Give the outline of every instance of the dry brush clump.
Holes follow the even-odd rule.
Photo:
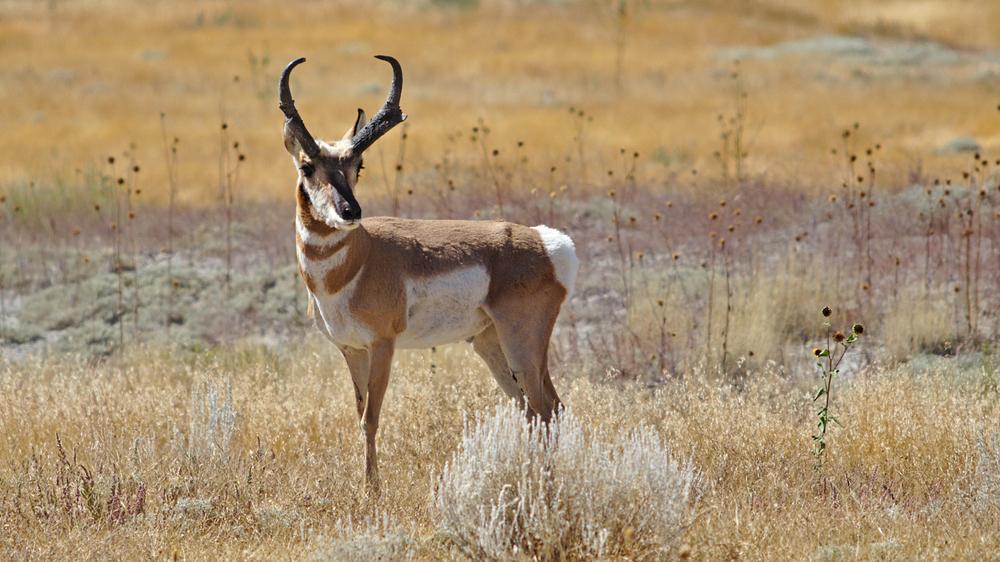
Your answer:
[[[386,514],[366,517],[362,522],[356,523],[350,519],[345,522],[338,522],[336,531],[337,537],[322,545],[313,553],[312,559],[321,561],[342,562],[358,562],[379,561],[390,562],[414,559],[417,546],[417,539],[401,525]]]
[[[467,421],[459,449],[446,465],[434,489],[434,510],[438,528],[472,559],[532,559],[553,560],[607,558],[658,559],[668,555],[690,519],[690,507],[695,498],[696,472],[690,462],[675,460],[654,429],[645,427],[618,434],[585,430],[584,423],[569,410],[547,425],[526,421],[523,411],[512,402],[497,407],[492,417],[479,416],[474,423]]]

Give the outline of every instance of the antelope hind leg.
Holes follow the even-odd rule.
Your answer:
[[[473,338],[473,349],[485,362],[500,387],[506,395],[517,400],[524,407],[524,393],[518,381],[512,371],[502,350],[495,326],[491,325],[482,332]]]

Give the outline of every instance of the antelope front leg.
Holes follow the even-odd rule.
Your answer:
[[[365,407],[365,401],[368,394],[369,375],[370,371],[369,362],[369,350],[344,347],[339,348],[346,359],[355,393],[355,401],[359,422],[363,422]]]
[[[383,339],[377,341],[371,346],[369,356],[370,360],[367,401],[364,413],[363,422],[366,440],[366,486],[370,495],[374,497],[378,496],[380,492],[380,482],[378,472],[376,437],[378,429],[380,410],[388,382],[394,350],[394,340]]]

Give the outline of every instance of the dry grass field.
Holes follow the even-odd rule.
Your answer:
[[[555,2],[476,0],[278,3],[272,0],[147,3],[105,0],[31,2],[0,0],[0,421],[0,559],[533,560],[834,560],[997,559],[1000,551],[1000,362],[1000,41],[997,2],[816,0]],[[399,57],[406,77],[402,106],[410,118],[368,151],[358,196],[366,215],[505,220],[555,226],[573,236],[582,265],[576,289],[559,320],[550,353],[555,384],[569,411],[546,431],[531,428],[508,405],[468,344],[397,353],[379,434],[382,495],[370,498],[363,485],[364,451],[346,365],[309,318],[293,245],[294,173],[282,144],[275,81],[286,61],[306,55],[292,82],[298,107],[317,137],[340,138],[359,106],[373,113],[382,100],[390,76],[378,53]],[[834,338],[857,322],[865,329],[848,350]],[[830,380],[825,348],[844,359]],[[814,437],[830,415],[819,456]]]

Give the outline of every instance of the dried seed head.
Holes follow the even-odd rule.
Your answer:
[[[840,331],[837,331],[833,336],[834,341],[839,343],[840,342],[844,341],[845,337],[844,333]]]
[[[826,306],[822,308],[821,312],[824,317],[830,317],[832,313],[832,309],[828,306]]]
[[[852,326],[852,330],[854,334],[858,335],[862,335],[864,332],[864,328],[862,324],[858,323]]]

